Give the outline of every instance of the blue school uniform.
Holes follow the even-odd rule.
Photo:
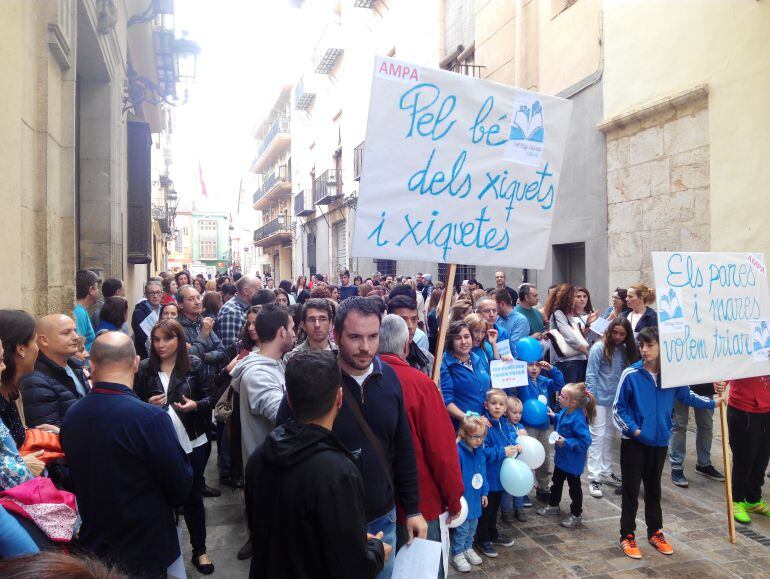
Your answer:
[[[488,495],[489,487],[487,476],[486,459],[482,446],[473,451],[463,440],[459,440],[457,446],[464,489],[463,494],[468,504],[468,512],[467,519],[478,519],[481,515],[482,511],[481,498]]]
[[[505,456],[505,447],[516,444],[517,434],[512,428],[506,417],[502,417],[498,420],[492,418],[487,411],[484,416],[489,420],[491,426],[488,430],[484,445],[484,451],[487,461],[487,476],[489,484],[489,490],[493,492],[504,490],[500,481],[500,470]]]
[[[592,440],[585,414],[580,408],[569,413],[566,409],[562,409],[554,419],[554,429],[564,440],[564,446],[555,446],[555,455],[554,464],[561,470],[571,475],[580,476],[585,468],[587,452]]]
[[[548,405],[555,413],[558,409],[556,406],[556,399],[564,384],[563,373],[554,365],[550,371],[543,370],[536,381],[529,380],[526,386],[516,387],[514,393],[523,403],[527,400],[532,399],[537,399],[540,395],[544,395],[548,401]],[[522,423],[527,427],[542,428],[542,425],[534,425],[526,423],[522,417]]]

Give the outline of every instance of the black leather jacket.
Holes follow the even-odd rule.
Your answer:
[[[179,417],[189,437],[193,440],[203,434],[209,434],[211,427],[213,406],[216,402],[210,389],[211,380],[207,373],[206,366],[198,357],[190,355],[190,369],[186,375],[180,375],[174,370],[170,377],[167,396],[167,405],[182,401],[182,396],[195,401],[198,409],[188,413],[178,412]],[[157,371],[153,372],[149,370],[149,359],[142,360],[134,381],[134,391],[139,398],[146,402],[153,396],[164,393],[164,389]]]

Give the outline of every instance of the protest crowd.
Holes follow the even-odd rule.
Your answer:
[[[655,292],[643,284],[615,290],[609,308],[596,308],[587,289],[564,283],[542,289],[526,283],[513,290],[499,271],[491,289],[472,279],[447,289],[429,274],[359,277],[342,270],[336,287],[322,273],[282,282],[236,273],[209,279],[182,271],[148,280],[140,303],[128,304],[121,279],[99,280],[95,272],[77,271],[75,318],[55,313],[36,320],[21,310],[0,310],[0,441],[0,577],[25,569],[35,576],[132,577],[166,577],[182,557],[177,525],[186,524],[195,568],[202,574],[215,573],[215,562],[208,557],[205,500],[222,492],[208,485],[203,474],[214,449],[220,484],[244,491],[249,538],[237,558],[251,558],[251,577],[390,577],[398,551],[422,539],[442,543],[442,530],[451,527],[448,565],[465,574],[515,543],[505,530],[532,517],[553,517],[569,530],[579,528],[592,500],[583,498],[583,482],[592,498],[611,492],[622,496],[617,545],[632,559],[672,554],[661,507],[661,477],[668,458],[674,485],[688,487],[684,466],[686,430],[691,406],[697,423],[697,460],[694,472],[719,482],[725,477],[710,461],[714,408],[725,402],[730,433],[734,518],[743,525],[770,514],[762,489],[770,453],[770,376],[724,382],[662,389]],[[501,362],[526,362],[526,385],[503,387],[494,377]],[[646,540],[640,540],[635,524],[642,484]],[[451,571],[439,561],[439,578]],[[619,444],[620,463],[612,461]]]

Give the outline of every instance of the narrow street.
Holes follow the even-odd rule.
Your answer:
[[[584,500],[583,526],[575,530],[562,528],[559,524],[560,518],[539,516],[531,509],[527,509],[528,522],[501,527],[517,541],[511,549],[499,548],[500,556],[494,560],[487,559],[470,574],[450,573],[454,577],[465,576],[470,578],[549,577],[631,578],[638,577],[714,578],[737,577],[749,579],[767,578],[770,567],[770,518],[754,517],[751,526],[736,525],[737,544],[732,546],[727,537],[724,494],[724,484],[704,478],[694,472],[695,428],[692,418],[688,432],[685,470],[690,487],[682,490],[671,483],[669,465],[664,468],[662,501],[666,536],[675,550],[674,555],[667,557],[656,552],[644,540],[639,543],[644,558],[633,560],[624,555],[618,545],[620,497],[605,485],[602,499],[591,498],[584,476],[583,484]],[[209,553],[216,566],[216,577],[246,577],[250,561],[237,561],[236,553],[246,540],[242,493],[223,486],[221,497],[205,499]],[[712,459],[715,467],[722,472],[721,436],[718,431],[718,415],[716,415]],[[213,451],[207,470],[207,484],[219,488],[215,453]],[[188,577],[201,577],[191,565],[189,541],[185,530],[183,547]],[[645,530],[642,497],[637,518],[637,534],[643,539]],[[561,510],[569,508],[565,493]]]

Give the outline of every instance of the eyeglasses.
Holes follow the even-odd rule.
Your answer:
[[[321,324],[330,322],[328,318],[324,316],[319,316],[321,317],[307,317],[306,319],[306,323],[310,325],[315,325],[316,323]]]
[[[469,439],[474,440],[482,440],[486,437],[483,435],[479,435],[473,434],[475,435],[466,435]]]

